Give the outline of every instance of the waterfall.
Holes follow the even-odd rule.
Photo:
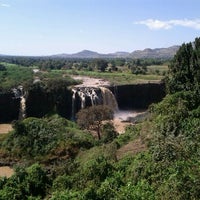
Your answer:
[[[72,89],[73,94],[72,97],[72,104],[76,105],[75,104],[77,100],[79,100],[81,105],[80,108],[84,108],[88,106],[97,105],[102,104],[103,103],[101,94],[101,90],[99,88],[95,87],[77,87]]]
[[[76,112],[77,112],[81,109],[85,108],[89,106],[91,106],[103,104],[102,96],[101,94],[101,90],[99,88],[95,87],[76,87],[72,89],[72,120],[74,120]]]
[[[26,100],[24,96],[25,95],[21,96],[20,105],[19,118],[20,120],[25,118],[26,116],[25,109],[26,111]]]
[[[79,111],[81,109],[85,108],[89,106],[100,105],[106,105],[113,109],[113,111],[117,111],[118,109],[118,105],[114,95],[113,94],[108,88],[102,87],[76,87],[72,89],[72,119],[74,119],[75,113]]]
[[[19,114],[18,120],[19,118],[20,120],[25,118],[26,116],[26,103],[25,94],[23,90],[23,86],[18,86],[17,88],[13,88],[12,91],[14,95],[14,97],[12,98],[19,99],[20,99],[20,103]]]
[[[107,88],[103,87],[100,87],[101,92],[102,94],[103,100],[103,104],[108,106],[114,110],[112,111],[118,111],[118,104],[115,97],[111,91]]]
[[[76,94],[76,90],[74,89],[72,89],[73,94],[72,95],[72,120],[74,120],[75,116],[75,104]]]
[[[23,90],[23,86],[18,86],[18,90],[19,89],[21,94],[20,97],[20,103],[19,118],[20,120],[25,118],[26,116],[26,103],[25,94]]]

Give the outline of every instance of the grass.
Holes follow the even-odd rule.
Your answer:
[[[73,69],[71,70],[53,70],[45,72],[41,72],[41,71],[36,74],[33,74],[32,68],[24,67],[23,67],[19,65],[6,63],[0,63],[1,64],[5,66],[7,70],[5,71],[0,71],[0,84],[1,82],[0,89],[3,90],[7,90],[13,87],[15,87],[19,85],[23,85],[29,82],[33,81],[33,77],[34,75],[40,78],[40,80],[50,79],[55,78],[63,78],[70,81],[70,77],[67,75],[78,75],[91,77],[96,78],[100,78],[108,81],[113,85],[118,85],[133,84],[153,82],[158,82],[164,78],[164,74],[166,73],[168,69],[167,65],[159,65],[148,66],[147,69],[147,73],[144,75],[140,74],[138,75],[132,74],[129,70],[124,68],[120,68],[119,71],[115,72],[109,72],[87,71],[82,71]]]
[[[4,71],[0,71],[0,84],[1,82],[0,89],[3,90],[8,90],[13,87],[20,86],[18,85],[23,85],[33,80],[33,73],[31,69],[26,67],[19,66],[19,65],[4,63],[0,63],[6,67],[6,70]]]
[[[106,72],[88,71],[69,70],[68,70],[64,72],[70,75],[79,75],[92,77],[96,78],[100,78],[108,81],[112,83],[110,84],[116,85],[135,84],[140,83],[157,82],[163,79],[164,77],[162,74],[163,71],[167,71],[167,67],[165,66],[150,66],[146,69],[148,69],[147,74],[143,75],[138,75],[132,74],[129,72],[128,71],[124,72]],[[156,70],[160,69],[159,74]]]
[[[147,68],[148,74],[153,74],[164,75],[162,74],[167,73],[168,69],[168,66],[166,65],[151,65],[153,66],[148,66]]]

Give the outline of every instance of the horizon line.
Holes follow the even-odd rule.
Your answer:
[[[61,55],[70,55],[68,56],[80,53],[86,51],[88,51],[102,55],[106,55],[118,53],[126,53],[130,54],[136,51],[143,51],[147,49],[155,50],[156,49],[162,49],[174,47],[178,47],[181,45],[173,45],[171,46],[165,47],[161,47],[151,48],[149,47],[141,49],[137,49],[130,52],[129,51],[125,51],[121,50],[122,51],[117,51],[113,52],[105,53],[100,52],[87,49],[83,49],[83,50],[71,53],[63,53],[65,52],[59,53],[54,53],[43,55],[45,54],[41,55],[43,54],[37,55],[32,55],[28,54],[30,55],[16,54],[8,54],[0,53],[0,56],[11,56],[16,57],[14,56],[19,57],[45,57]]]

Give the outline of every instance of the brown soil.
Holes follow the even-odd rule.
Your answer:
[[[132,123],[128,122],[124,122],[119,119],[115,119],[113,120],[113,124],[115,128],[115,129],[119,134],[123,134],[125,132],[126,126],[130,125]]]
[[[128,155],[134,155],[138,153],[146,150],[147,148],[144,142],[139,138],[140,139],[137,139],[133,141],[130,142],[119,149],[117,151],[116,156],[117,154],[117,159],[121,159],[123,156]]]
[[[0,134],[4,134],[9,132],[9,131],[13,130],[12,125],[10,124],[0,124]]]
[[[10,177],[14,174],[14,170],[11,168],[7,166],[2,166],[4,167],[0,167],[0,175],[1,177],[5,177],[9,178]]]
[[[77,76],[72,76],[73,79],[78,80],[82,80],[83,83],[75,86],[76,87],[96,87],[105,86],[109,86],[110,84],[110,82],[102,79],[89,77],[87,76],[83,76],[79,75]]]

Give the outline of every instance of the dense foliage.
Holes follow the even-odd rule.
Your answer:
[[[14,87],[21,85],[25,86],[33,81],[33,73],[31,69],[24,67],[11,64],[3,63],[1,64],[0,65],[0,92],[5,91],[7,91]]]
[[[48,154],[53,154],[58,150],[56,148],[65,149],[63,156],[66,156],[69,152],[66,150],[74,147],[72,146],[80,146],[83,148],[87,148],[93,146],[93,140],[91,136],[78,129],[75,124],[67,120],[56,115],[48,118],[41,119],[39,118],[28,118],[22,121],[17,121],[13,124],[14,130],[10,133],[8,137],[3,144],[6,150],[8,150],[11,156],[15,156],[20,158],[23,157],[32,159],[36,157],[40,157],[44,156]],[[69,142],[72,138],[73,142]]]
[[[171,93],[184,90],[188,91],[191,90],[195,90],[199,91],[200,70],[200,38],[196,38],[194,42],[193,43],[191,42],[186,44],[184,43],[180,48],[174,57],[169,67],[169,75],[167,80],[168,82],[167,87],[168,85],[168,91]]]
[[[68,70],[72,69],[76,70],[91,71],[96,71],[103,72],[107,71],[112,72],[118,71],[118,69],[123,70],[123,71],[127,69],[127,67],[130,68],[135,65],[137,67],[142,69],[142,73],[143,73],[143,69],[148,66],[155,65],[162,65],[168,61],[168,59],[162,59],[156,58],[158,59],[145,58],[141,59],[127,58],[77,58],[52,57],[29,57],[17,56],[19,57],[13,56],[0,56],[0,62],[5,62],[17,65],[19,65],[27,67],[37,67],[41,70],[43,71],[48,70],[59,70],[63,69]],[[140,73],[139,70],[138,73]]]

